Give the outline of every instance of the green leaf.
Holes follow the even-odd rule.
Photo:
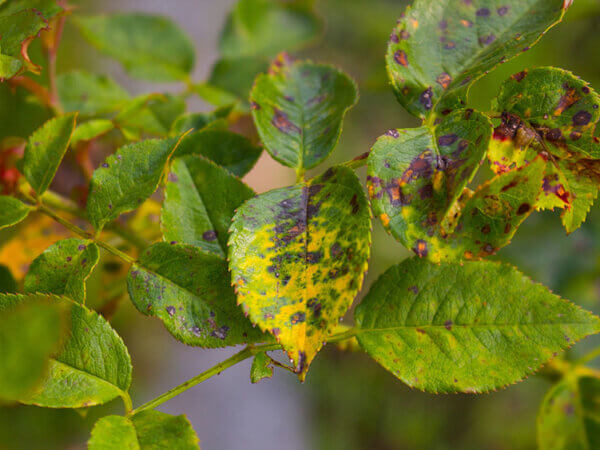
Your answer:
[[[136,13],[125,14],[103,15],[80,17],[75,22],[86,39],[99,51],[118,60],[132,77],[157,82],[181,81],[186,80],[194,67],[195,59],[195,49],[189,37],[174,23],[165,17]]]
[[[201,155],[213,161],[219,165],[227,169],[235,175],[241,177],[248,173],[256,163],[262,152],[262,148],[253,145],[249,139],[242,135],[225,130],[211,129],[206,129],[200,131],[188,134],[181,142],[174,156],[181,156],[191,154]]]
[[[484,75],[495,66],[512,58],[535,44],[544,32],[562,19],[567,4],[562,0],[482,0],[477,2],[458,0],[441,0],[433,3],[428,0],[417,0],[406,11],[392,32],[386,56],[388,73],[399,101],[411,114],[423,118],[431,114],[453,109],[464,105],[468,89],[473,82]]]
[[[342,127],[343,118],[347,110],[356,103],[358,95],[356,86],[352,79],[337,69],[324,65],[318,65],[308,61],[292,62],[287,55],[283,54],[272,64],[268,74],[259,74],[251,93],[252,114],[259,134],[267,150],[274,159],[287,166],[302,170],[314,167],[324,160],[332,151],[338,142]]]
[[[266,352],[257,353],[253,360],[250,373],[251,382],[254,384],[266,378],[271,378],[273,375],[273,371],[272,362],[270,358]]]
[[[200,96],[210,103],[218,104],[227,103],[227,97],[234,99],[242,103],[242,110],[248,112],[250,107],[248,100],[250,91],[257,75],[264,72],[268,69],[269,65],[268,61],[261,57],[250,56],[231,59],[222,59],[216,62],[212,69],[210,76],[205,86],[196,91]],[[215,91],[220,91],[221,95],[215,99]],[[210,89],[207,96],[207,85]]]
[[[171,127],[170,133],[173,137],[182,134],[191,130],[195,132],[215,123],[216,122],[227,118],[233,109],[233,105],[230,104],[220,107],[209,113],[185,113],[176,118]]]
[[[22,171],[27,180],[36,192],[38,196],[44,193],[51,183],[62,160],[68,148],[75,127],[77,114],[71,113],[51,119],[33,133],[30,137],[26,146],[22,163]]]
[[[66,296],[79,303],[85,303],[86,290],[85,281],[89,276],[98,262],[99,256],[98,247],[93,242],[76,239],[66,239],[57,242],[47,249],[32,262],[24,281],[24,292],[29,293],[45,293]]]
[[[114,118],[114,122],[124,134],[127,139],[135,141],[141,139],[142,136],[148,136],[166,137],[175,121],[186,109],[185,101],[179,97],[167,94],[144,94],[134,99]]]
[[[0,299],[0,311],[20,305],[26,305],[43,297],[57,305],[65,305],[71,309],[70,334],[59,353],[51,358],[48,371],[41,383],[33,392],[19,399],[21,403],[54,408],[80,408],[104,403],[124,394],[128,390],[131,380],[131,362],[127,349],[122,340],[103,317],[79,304],[62,297],[36,295],[38,294],[22,295],[1,294]]]
[[[137,263],[132,266],[128,276],[128,290],[133,303],[141,313],[159,318],[171,334],[178,340],[188,345],[212,348],[264,341],[268,339],[244,317],[241,310],[236,304],[235,295],[231,286],[226,261],[222,258],[190,245],[156,243],[142,253]]]
[[[91,180],[87,205],[87,212],[89,220],[96,230],[100,230],[109,222],[115,219],[121,214],[136,208],[155,191],[160,181],[169,157],[177,146],[177,141],[173,139],[165,139],[163,140],[147,140],[122,147],[114,154],[108,157],[102,165],[96,169]]]
[[[274,335],[295,364],[299,377],[303,380],[311,362],[348,308],[361,287],[370,252],[370,217],[368,202],[357,177],[350,169],[341,166],[332,168],[308,182],[267,192],[247,201],[236,213],[230,230],[229,249],[230,268],[238,300],[253,322]]]
[[[517,382],[535,371],[557,353],[586,336],[600,331],[600,319],[553,294],[545,287],[533,282],[511,266],[492,262],[443,263],[436,265],[414,257],[388,269],[375,283],[355,312],[358,329],[357,338],[362,348],[381,365],[410,386],[430,392],[486,392]]]
[[[176,159],[172,164],[165,190],[165,197],[161,213],[161,225],[164,241],[195,245],[224,259],[227,252],[227,233],[236,208],[256,194],[250,188],[226,170],[218,166],[209,160],[197,155],[189,155]]]
[[[64,110],[68,112],[73,112],[78,111],[81,115],[92,116],[105,114],[120,110],[130,101],[130,94],[109,77],[80,71],[75,71],[59,75],[56,80],[59,99]]]
[[[39,68],[30,61],[27,52],[26,43],[38,36],[41,30],[47,28],[50,20],[64,11],[55,0],[5,0],[0,3],[0,34],[2,38],[0,42],[0,79],[7,79],[17,75],[25,69],[39,72]]]
[[[105,134],[115,128],[113,122],[107,119],[94,119],[79,125],[73,133],[71,140],[71,144],[74,148],[81,142],[93,140]]]
[[[273,0],[239,0],[231,13],[228,17],[220,39],[219,48],[222,55],[227,58],[233,58],[243,56],[261,56],[272,57],[284,50],[294,50],[303,46],[315,39],[321,30],[322,24],[310,9],[304,7],[292,5],[286,5]]]
[[[198,439],[191,425],[185,416],[173,416],[154,410],[147,410],[139,413],[129,418],[120,416],[106,416],[97,421],[93,428],[91,438],[88,444],[88,450],[160,450],[164,449],[181,450],[199,450]]]
[[[593,91],[588,83],[561,69],[544,67],[517,73],[504,82],[493,107],[502,112],[501,123],[496,127],[488,155],[493,170],[500,173],[520,167],[539,153],[550,154],[543,185],[543,194],[536,205],[538,209],[563,208],[562,221],[568,233],[581,226],[597,194],[600,177],[600,141],[593,135],[600,116],[600,96]]]
[[[31,207],[25,204],[19,200],[13,197],[0,195],[0,229],[17,224],[26,218],[31,210]]]
[[[600,379],[595,376],[582,375],[569,377],[558,383],[549,391],[544,399],[538,416],[537,427],[538,442],[540,450],[565,450],[580,449],[584,450],[600,448]]]
[[[0,300],[0,401],[17,401],[34,388],[43,377],[47,369],[49,357],[59,350],[61,341],[64,335],[68,314],[68,309],[59,307],[62,305],[52,304],[43,296],[35,296],[27,305],[6,304]]]
[[[4,265],[0,265],[0,293],[13,293],[18,291],[18,285],[16,281],[9,268]]]
[[[488,119],[480,113],[472,110],[462,110],[451,113],[436,127],[423,126],[418,128],[389,131],[378,139],[369,155],[367,182],[374,212],[380,219],[385,229],[405,246],[421,256],[437,261],[444,259],[443,251],[448,245],[447,235],[454,231],[459,198],[467,185],[472,179],[485,155],[491,134],[491,125]]]

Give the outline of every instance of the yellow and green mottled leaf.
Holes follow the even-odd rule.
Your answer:
[[[2,294],[0,298],[0,310],[28,304],[33,300],[44,297],[52,304],[65,305],[70,308],[71,316],[69,334],[60,351],[50,359],[48,370],[40,385],[26,396],[18,400],[22,403],[54,408],[78,408],[105,403],[123,394],[130,387],[132,366],[128,352],[122,340],[102,316],[69,299],[52,295],[44,296],[37,294],[24,295]]]
[[[567,4],[562,0],[416,0],[400,18],[391,35],[386,57],[388,74],[400,103],[413,115],[424,118],[433,113],[439,113],[458,108],[465,103],[468,89],[473,82],[484,75],[495,66],[514,57],[534,44],[546,30],[562,19]]]
[[[316,64],[309,61],[294,61],[286,54],[280,54],[267,73],[258,76],[250,95],[252,113],[256,127],[266,149],[274,159],[287,166],[301,170],[314,167],[323,161],[331,153],[338,142],[345,113],[356,103],[358,96],[356,85],[352,79],[339,70],[329,66]]]
[[[247,201],[236,213],[230,230],[229,249],[230,268],[239,303],[252,321],[275,336],[294,363],[298,374],[303,379],[311,362],[348,308],[361,287],[370,251],[370,220],[368,202],[357,178],[349,168],[335,167],[308,182],[267,192]]]
[[[25,177],[38,195],[43,194],[49,186],[52,181],[61,162],[68,148],[76,123],[76,113],[71,113],[51,119],[33,133],[30,137],[25,148],[24,155],[22,162],[22,171]]]
[[[231,285],[225,259],[198,247],[180,244],[170,244],[162,242],[152,245],[142,253],[137,263],[132,266],[128,276],[128,290],[133,303],[138,310],[144,314],[159,318],[170,333],[178,340],[188,345],[212,348],[247,343],[263,342],[270,338],[250,323],[236,303],[235,294]]]
[[[165,189],[165,198],[161,212],[161,226],[165,242],[196,245],[206,251],[211,252],[225,259],[228,229],[235,210],[245,201],[256,194],[249,187],[225,169],[218,166],[211,161],[198,155],[188,155],[177,159],[172,163]]]
[[[588,450],[600,448],[600,378],[593,375],[572,375],[557,383],[547,394],[543,401],[538,415],[537,426],[538,443],[540,450]]]
[[[490,391],[519,381],[536,370],[556,354],[586,336],[600,331],[600,318],[553,294],[545,287],[533,282],[511,266],[487,261],[435,264],[413,257],[387,270],[375,283],[354,314],[358,327],[357,338],[362,348],[380,364],[409,386],[436,393],[463,392],[474,393]]]
[[[0,195],[0,229],[17,224],[24,220],[28,215],[32,208],[14,197]]]
[[[548,160],[543,186],[543,193],[535,206],[539,209],[563,208],[562,222],[568,232],[575,231],[584,220],[597,194],[600,177],[600,141],[593,135],[600,116],[600,98],[588,83],[561,69],[542,67],[517,73],[504,82],[495,103],[495,108],[502,112],[501,123],[496,127],[488,155],[493,170],[500,173],[520,167],[535,157],[539,153],[544,153]]]
[[[123,13],[119,14],[78,17],[75,22],[86,40],[101,52],[118,60],[132,77],[157,82],[181,81],[187,79],[194,66],[195,60],[195,52],[193,44],[187,34],[180,29],[178,25],[167,18],[161,16],[137,13]]]
[[[199,450],[198,439],[191,425],[185,416],[173,416],[154,410],[147,410],[130,417],[114,416],[106,416],[97,421],[93,428],[91,437],[88,443],[88,450],[160,450],[164,449],[177,450]]]
[[[0,402],[14,402],[26,396],[43,378],[47,370],[50,357],[59,350],[66,331],[66,325],[69,309],[64,305],[53,304],[44,296],[32,296],[27,304],[21,304],[5,302],[0,300]]]
[[[24,281],[24,291],[28,293],[45,293],[66,296],[79,303],[85,303],[86,291],[85,282],[98,262],[99,256],[98,247],[93,242],[76,239],[66,239],[57,242],[48,248],[32,262]]]

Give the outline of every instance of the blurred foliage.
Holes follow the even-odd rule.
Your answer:
[[[325,450],[452,449],[535,449],[535,418],[541,399],[551,384],[535,377],[503,391],[481,396],[458,395],[436,396],[410,390],[364,355],[326,351],[315,361],[303,393],[310,392],[307,415],[311,424],[312,447]],[[325,25],[323,37],[309,50],[299,55],[338,65],[358,81],[360,94],[359,104],[348,114],[340,145],[333,156],[333,162],[343,161],[366,151],[380,134],[390,128],[415,126],[418,122],[402,109],[395,99],[386,76],[384,57],[390,31],[408,2],[399,0],[317,0],[315,6]],[[566,236],[557,213],[546,212],[533,215],[522,225],[510,246],[501,251],[497,258],[512,262],[534,279],[549,286],[554,292],[600,314],[600,207],[594,206],[585,224],[570,236]],[[576,0],[563,23],[549,31],[536,47],[496,69],[471,89],[470,104],[486,111],[502,80],[526,67],[555,65],[571,70],[600,89],[600,16],[600,0]],[[26,406],[0,407],[0,449],[82,448],[96,418],[120,410],[112,403],[89,411],[49,410]],[[165,334],[135,312],[129,302],[124,302],[113,322],[136,356],[136,378],[151,382],[151,371],[170,362],[163,355]],[[0,264],[6,265],[18,282],[31,260],[50,244],[65,236],[65,231],[34,215],[19,227],[20,239],[0,248]],[[51,115],[21,88],[2,83],[0,87],[0,136],[27,136]],[[408,252],[384,232],[377,220],[373,232],[373,255],[365,287],[387,268],[408,256]],[[59,53],[59,71],[92,68],[94,57],[71,27],[67,26],[63,45]],[[95,305],[107,286],[122,287],[124,273],[119,264],[104,256],[100,262],[107,270],[99,271],[87,281],[90,304]],[[146,230],[145,222],[156,220],[156,212],[149,205],[146,216],[136,218],[140,230]],[[600,343],[597,336],[578,347],[578,353]],[[33,43],[30,50],[33,59],[40,62],[39,43]],[[59,172],[59,183],[72,187],[69,175]],[[144,327],[143,336],[136,336],[135,329],[142,322]],[[90,10],[102,10],[102,1],[97,1]],[[222,82],[224,88],[231,88],[228,78]],[[7,232],[2,232],[0,242],[5,242]],[[111,71],[115,65],[109,65],[102,73]],[[198,57],[200,65],[210,63]],[[213,77],[225,69],[218,67]]]

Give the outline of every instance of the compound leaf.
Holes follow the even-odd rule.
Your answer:
[[[189,37],[174,23],[165,17],[138,13],[77,17],[76,23],[86,40],[101,52],[118,60],[132,77],[157,82],[165,82],[186,80],[194,67],[195,59],[195,49]]]
[[[102,165],[95,170],[91,180],[87,205],[88,218],[96,230],[102,229],[105,224],[115,219],[121,214],[136,208],[155,191],[160,181],[169,157],[177,146],[177,139],[165,139],[163,140],[148,140],[123,146],[114,154],[108,157]]]
[[[253,360],[250,372],[250,379],[253,384],[257,383],[263,379],[273,377],[273,372],[272,361],[266,352],[257,353]]]
[[[64,110],[68,112],[73,112],[78,111],[81,115],[92,116],[105,114],[117,111],[125,106],[130,100],[130,94],[109,77],[102,75],[92,74],[81,71],[76,71],[59,75],[56,81],[59,99]]]
[[[22,171],[27,180],[38,195],[43,194],[49,186],[68,148],[75,127],[77,114],[71,113],[51,119],[33,133],[30,137],[25,148],[24,155],[22,162]]]
[[[225,130],[213,129],[206,129],[200,131],[188,134],[181,142],[174,156],[181,156],[189,154],[196,154],[201,155],[213,161],[219,165],[227,169],[236,176],[241,177],[250,171],[257,161],[262,152],[262,148],[257,146],[253,145],[249,139],[242,135]]]
[[[24,220],[28,215],[32,208],[14,197],[0,195],[0,229],[17,224]]]
[[[387,270],[375,283],[354,314],[359,328],[357,338],[362,348],[380,364],[410,386],[430,392],[485,392],[517,382],[535,371],[558,352],[568,347],[581,338],[600,331],[600,319],[553,294],[544,286],[534,283],[511,266],[490,262],[443,263],[439,266],[417,258],[412,258]]]
[[[424,118],[432,113],[448,111],[464,105],[467,90],[471,84],[498,64],[507,61],[534,44],[546,30],[561,20],[568,5],[564,0],[483,0],[479,1],[445,0],[432,2],[428,0],[417,0],[406,11],[391,34],[386,57],[389,76],[401,104],[413,115]]]
[[[71,311],[70,333],[59,353],[50,359],[48,371],[40,385],[25,397],[19,399],[21,403],[54,408],[80,408],[105,403],[121,395],[128,390],[131,380],[131,362],[127,349],[122,340],[103,317],[79,304],[65,298],[54,296],[1,294],[0,299],[0,310],[22,304],[26,305],[33,300],[44,297],[55,304],[69,306]]]
[[[272,57],[284,50],[293,50],[300,47],[313,40],[321,30],[322,26],[319,20],[310,9],[296,5],[286,5],[273,0],[239,0],[227,20],[221,36],[219,47],[222,55],[227,58],[233,58],[243,56],[261,56]]]
[[[600,448],[600,379],[595,376],[582,375],[565,379],[556,384],[545,396],[538,415],[537,426],[538,443],[541,450],[553,450],[588,449]]]
[[[59,241],[52,245],[33,261],[24,280],[24,291],[28,293],[45,293],[66,296],[79,303],[85,303],[85,281],[89,276],[98,262],[99,256],[98,247],[92,242],[73,238]]]
[[[264,341],[267,337],[258,328],[254,328],[236,305],[235,295],[231,286],[226,261],[222,258],[192,245],[156,243],[142,253],[137,263],[132,266],[128,276],[128,290],[133,303],[141,313],[159,318],[170,333],[178,340],[188,345],[213,348],[239,344]]]
[[[88,443],[89,450],[157,450],[161,449],[186,450],[199,450],[198,439],[191,425],[185,416],[173,416],[154,410],[148,410],[139,413],[130,418],[121,416],[106,416],[97,421],[93,428],[91,437]]]
[[[250,96],[252,113],[258,132],[267,150],[274,159],[287,166],[302,170],[314,167],[327,158],[337,143],[341,132],[344,114],[357,102],[357,89],[354,81],[342,72],[330,66],[320,65],[307,61],[293,62],[287,55],[281,54],[271,66],[268,74],[258,75]]]
[[[189,155],[174,160],[167,181],[165,189],[165,198],[161,212],[161,225],[165,241],[195,245],[224,259],[226,254],[227,234],[235,209],[248,199],[256,195],[249,187],[226,170],[218,166],[209,160],[197,155]]]
[[[349,168],[335,167],[308,182],[267,192],[247,201],[236,213],[230,230],[229,249],[230,267],[239,302],[252,321],[275,336],[294,363],[300,378],[304,378],[311,362],[339,320],[350,306],[362,283],[370,251],[370,218],[368,202],[357,178]]]
[[[24,305],[12,304],[0,301],[0,401],[11,402],[19,400],[35,387],[45,374],[50,356],[60,349],[60,344],[66,330],[66,326],[68,309],[49,302],[42,296],[34,296],[28,304]]]

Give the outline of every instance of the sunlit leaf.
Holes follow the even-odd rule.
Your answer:
[[[600,448],[600,378],[592,375],[586,376],[572,376],[557,383],[548,393],[544,399],[538,416],[537,429],[538,441],[540,450],[554,450],[591,449]]]
[[[236,304],[235,295],[231,286],[226,262],[223,258],[189,245],[162,243],[156,243],[142,253],[137,263],[132,266],[128,276],[128,290],[133,303],[141,313],[161,319],[168,331],[178,340],[188,345],[214,348],[237,344],[266,341],[267,337],[258,328],[254,328]]]
[[[99,258],[98,248],[94,243],[77,239],[64,239],[52,245],[33,261],[24,281],[24,291],[30,293],[45,293],[66,296],[79,303],[85,303],[85,281],[93,270],[97,263]]]
[[[72,113],[57,117],[50,120],[32,134],[28,140],[24,155],[22,162],[22,171],[27,180],[31,185],[38,195],[43,194],[49,186],[68,148],[76,123],[76,113]]]
[[[95,171],[91,181],[87,206],[87,213],[90,221],[97,230],[102,229],[105,224],[115,219],[122,213],[135,209],[156,190],[164,171],[167,160],[176,147],[177,139],[166,139],[164,140],[147,140],[122,147],[114,154],[110,156]]]
[[[600,319],[553,294],[544,286],[534,283],[511,266],[490,262],[443,263],[439,266],[417,258],[411,258],[385,272],[374,284],[355,312],[358,328],[357,338],[363,349],[380,364],[410,386],[430,392],[486,392],[517,382],[535,371],[557,353],[586,336],[600,331]]]
[[[195,49],[189,37],[174,23],[165,17],[138,13],[119,14],[78,17],[75,22],[86,39],[101,52],[118,60],[132,77],[157,82],[179,81],[187,79],[194,66],[195,58]]]
[[[308,182],[267,192],[248,201],[237,211],[230,230],[229,251],[230,267],[239,302],[254,323],[275,336],[294,363],[300,378],[304,378],[311,362],[350,305],[361,286],[370,251],[370,221],[368,203],[358,180],[351,170],[343,167],[335,167]]]
[[[165,198],[161,214],[161,224],[165,241],[194,245],[224,258],[227,252],[227,232],[236,209],[245,201],[255,195],[250,188],[226,170],[195,154],[176,159],[172,164],[165,190]]]
[[[265,146],[273,158],[287,166],[303,170],[317,165],[329,155],[337,144],[341,132],[343,119],[346,111],[356,103],[358,95],[356,86],[352,79],[340,71],[330,66],[320,65],[307,61],[294,62],[285,54],[281,54],[275,61],[267,74],[259,74],[251,93],[251,109],[258,132]]]
[[[467,90],[472,83],[498,64],[506,61],[532,46],[547,29],[561,20],[564,13],[565,0],[486,0],[474,1],[452,0],[416,0],[405,12],[392,32],[386,57],[389,76],[400,103],[413,115],[424,118],[432,113],[444,112],[464,105]]]
[[[222,55],[227,58],[257,55],[271,57],[284,50],[293,50],[310,42],[317,36],[322,27],[319,20],[310,9],[301,6],[289,5],[273,0],[239,0],[228,18],[222,33],[219,46]]]

